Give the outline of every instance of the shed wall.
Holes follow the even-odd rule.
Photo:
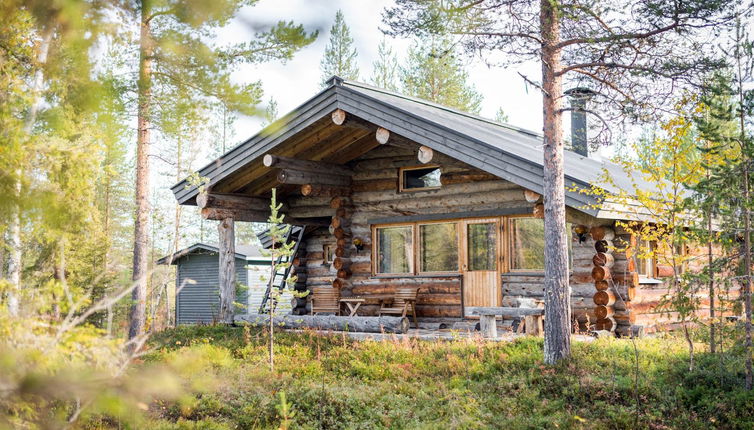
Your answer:
[[[212,323],[216,321],[219,307],[219,298],[218,277],[219,267],[218,254],[190,254],[182,258],[176,263],[177,269],[176,324]],[[248,275],[245,267],[246,263],[245,259],[236,258],[236,280],[245,286],[248,281]],[[242,290],[237,298],[237,303],[247,303],[247,293]],[[238,310],[238,313],[245,313],[247,310]],[[188,283],[189,279],[196,283]]]

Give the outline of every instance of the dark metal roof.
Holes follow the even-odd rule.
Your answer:
[[[171,254],[158,259],[157,264],[176,264],[177,261],[183,257],[191,254],[200,253],[218,253],[220,249],[216,246],[203,243],[196,243]],[[235,245],[235,257],[249,261],[252,260],[260,260],[264,258],[259,247],[255,245]]]
[[[282,118],[200,170],[198,175],[209,178],[211,186],[264,154],[290,137],[338,108],[390,131],[533,191],[543,194],[543,159],[542,138],[540,134],[473,115],[419,99],[406,96],[360,83],[333,79],[331,85]],[[592,159],[565,150],[565,167],[566,205],[596,216],[599,212],[595,196],[568,189],[575,188],[589,189],[592,183],[615,193],[618,189],[633,190],[636,183],[615,163]],[[192,204],[198,189],[184,180],[171,188],[180,204]],[[605,170],[609,173],[616,188],[602,180]]]

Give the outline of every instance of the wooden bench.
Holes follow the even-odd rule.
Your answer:
[[[540,308],[510,307],[472,307],[467,308],[469,315],[476,315],[480,316],[480,330],[485,338],[493,338],[497,337],[497,328],[495,318],[499,316],[517,318],[524,318],[524,323],[526,330],[526,334],[533,335],[538,335],[542,334],[542,325],[544,314],[544,309]]]

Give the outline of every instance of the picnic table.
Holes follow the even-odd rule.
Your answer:
[[[349,312],[349,317],[358,316],[357,313],[359,309],[362,305],[390,305],[394,300],[394,294],[368,294],[370,295],[365,295],[342,298],[340,300],[341,303],[345,304]]]

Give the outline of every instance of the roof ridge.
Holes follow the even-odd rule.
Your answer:
[[[440,109],[452,113],[492,125],[542,138],[542,134],[526,129],[509,124],[500,122],[484,117],[457,109],[446,106],[424,99],[407,95],[397,92],[378,87],[361,82],[349,80],[344,80],[343,84],[362,88],[397,97],[405,100],[419,103],[428,106]]]

